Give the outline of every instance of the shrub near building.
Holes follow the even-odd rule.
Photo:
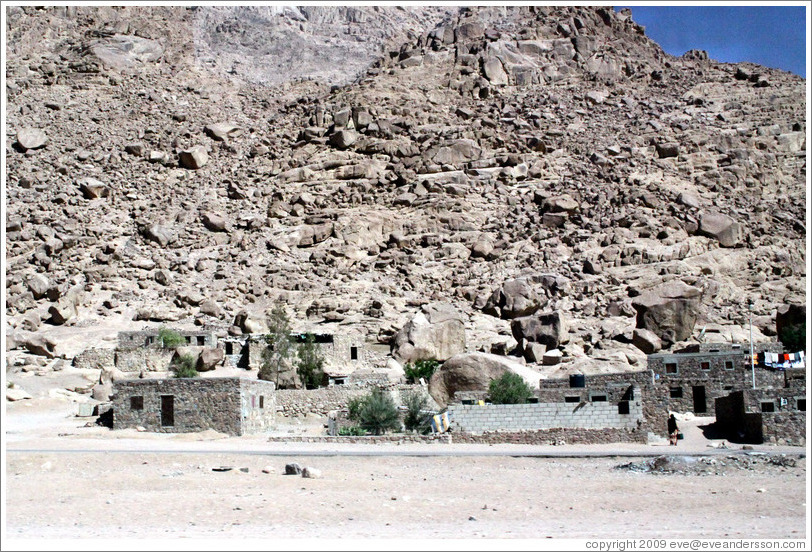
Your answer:
[[[533,394],[532,390],[520,375],[510,372],[505,372],[502,376],[491,381],[489,387],[489,395],[490,399],[493,404],[524,404]]]

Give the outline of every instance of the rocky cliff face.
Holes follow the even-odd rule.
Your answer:
[[[648,337],[644,348],[674,345],[707,329],[706,337],[742,338],[748,299],[754,302],[756,337],[774,334],[774,312],[785,303],[804,303],[806,166],[805,80],[790,74],[748,64],[720,64],[695,50],[678,59],[664,53],[626,13],[604,8],[300,8],[51,8],[9,7],[7,78],[6,311],[15,346],[31,331],[58,337],[72,328],[131,328],[153,323],[231,327],[240,312],[259,316],[278,299],[286,303],[296,326],[362,331],[369,339],[387,343],[424,304],[449,303],[463,315],[468,350],[511,353],[535,363],[553,343],[563,352],[564,367],[598,371],[631,369],[645,361],[633,331]]]

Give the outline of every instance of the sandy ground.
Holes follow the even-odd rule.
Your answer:
[[[131,539],[318,539],[319,543],[344,542],[348,539],[378,539],[409,544],[414,539],[500,539],[625,538],[807,538],[806,520],[807,492],[805,455],[795,466],[764,464],[746,469],[733,467],[722,455],[713,457],[722,464],[707,474],[640,473],[616,468],[635,459],[616,455],[731,452],[742,448],[728,443],[728,452],[715,448],[724,443],[705,440],[698,426],[707,420],[686,418],[681,425],[687,437],[676,448],[663,444],[570,445],[551,447],[426,444],[376,445],[269,443],[266,436],[227,437],[213,432],[180,435],[154,434],[84,425],[93,418],[76,418],[77,404],[64,397],[43,397],[7,404],[3,422],[5,465],[5,541],[30,543],[37,539],[115,539],[118,544]],[[321,470],[322,478],[312,479],[283,474],[289,461]],[[534,458],[522,454],[545,451],[558,454],[601,453],[601,458]],[[319,433],[320,424],[290,424],[278,430],[283,434]],[[754,447],[756,453],[804,455],[804,448]],[[342,451],[379,453],[383,456],[341,456]],[[470,456],[414,456],[441,451]]]

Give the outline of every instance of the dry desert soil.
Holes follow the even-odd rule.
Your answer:
[[[103,538],[122,544],[149,539],[201,538],[218,547],[236,539],[317,539],[317,547],[350,539],[382,539],[411,548],[417,539],[530,539],[649,538],[807,538],[806,454],[803,448],[759,446],[744,452],[741,445],[705,440],[692,419],[683,420],[686,438],[676,449],[663,444],[568,445],[552,446],[434,444],[368,445],[267,442],[267,436],[228,437],[214,432],[178,435],[141,433],[133,430],[108,430],[75,416],[76,405],[59,397],[7,403],[4,419],[5,453],[5,540],[29,546],[41,539],[88,539],[86,547]],[[321,471],[320,479],[285,474],[285,465],[292,462]],[[279,433],[318,434],[318,425],[290,424]],[[689,454],[656,464],[656,455]]]

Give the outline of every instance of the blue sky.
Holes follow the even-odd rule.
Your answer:
[[[646,28],[646,35],[659,44],[667,53],[678,56],[691,49],[706,50],[710,58],[722,62],[733,62],[748,61],[771,67],[786,70],[806,78],[806,15],[804,6],[692,6],[631,6],[633,20]],[[616,11],[625,6],[617,6]]]

